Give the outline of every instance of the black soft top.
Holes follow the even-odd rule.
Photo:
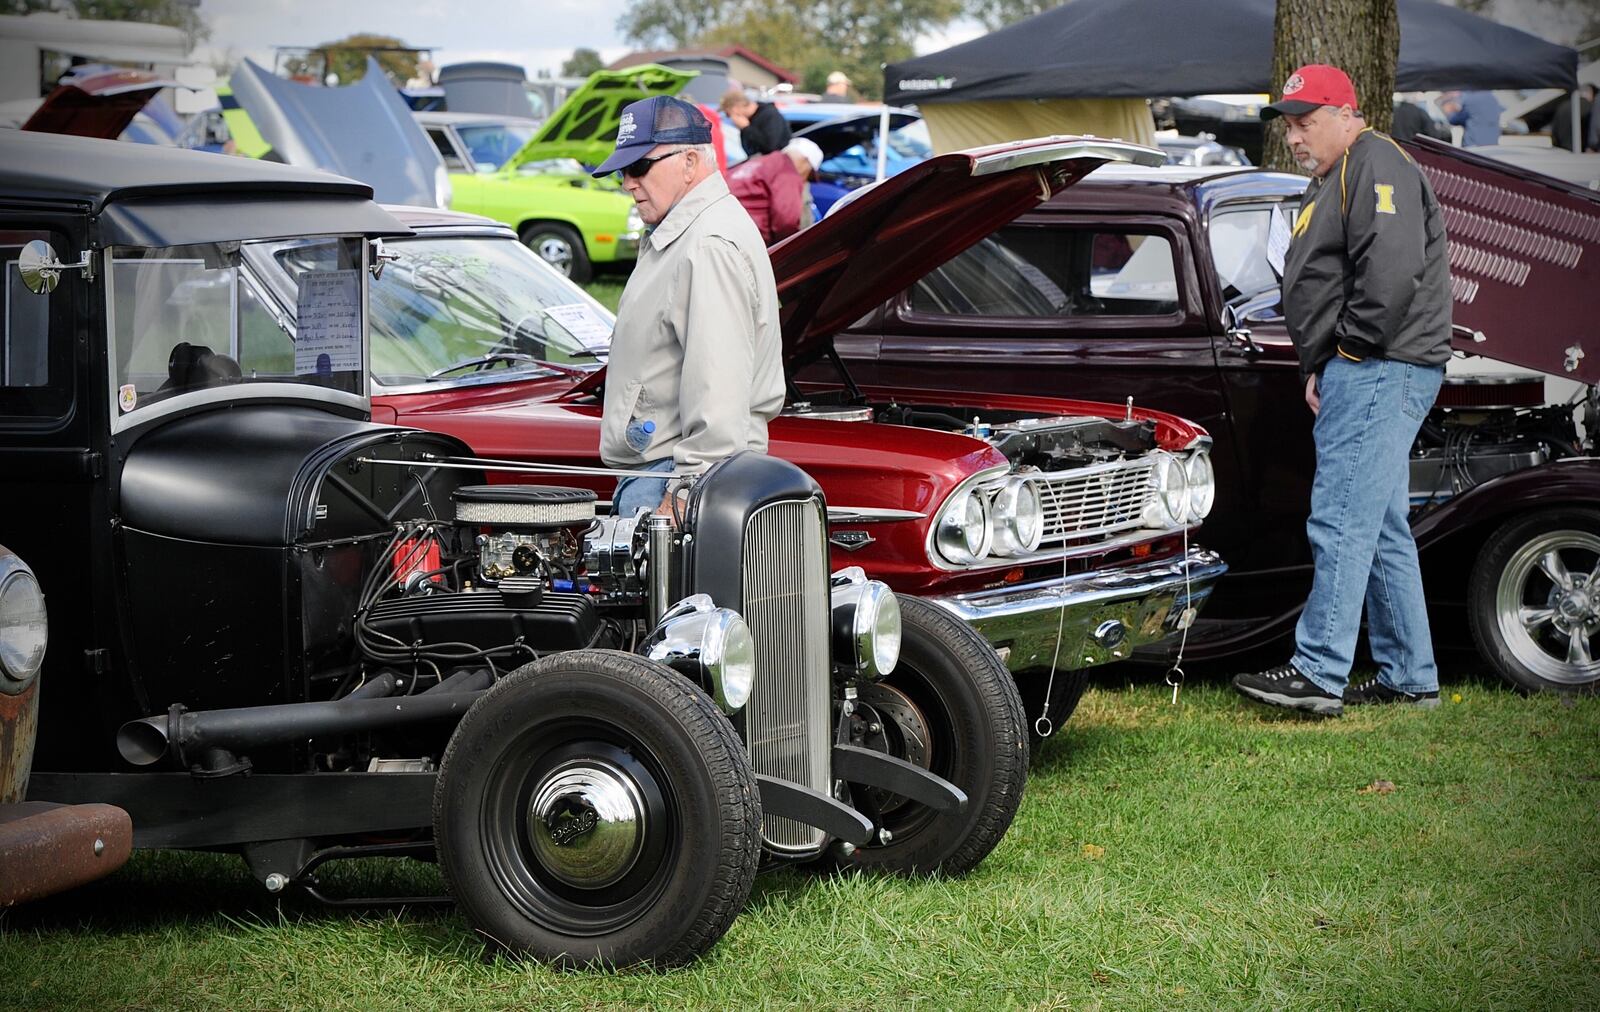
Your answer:
[[[371,200],[369,185],[330,174],[245,158],[123,142],[0,129],[0,201],[70,202],[84,206],[97,220],[96,245],[166,246],[232,240],[271,239],[323,234],[405,235],[411,232]]]

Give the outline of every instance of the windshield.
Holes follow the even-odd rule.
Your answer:
[[[386,262],[380,278],[370,283],[371,368],[375,380],[386,387],[571,373],[596,368],[608,352],[614,317],[601,305],[552,269],[514,238],[480,237],[426,237],[386,242],[384,253],[398,258]],[[281,244],[272,254],[280,270],[292,276],[318,263],[325,251],[315,245]]]
[[[1224,298],[1228,300],[1256,294],[1279,285],[1279,277],[1268,259],[1268,238],[1274,227],[1278,228],[1286,245],[1288,228],[1298,210],[1298,200],[1287,200],[1275,205],[1258,205],[1245,208],[1222,209],[1213,214],[1210,224],[1212,257]],[[1273,223],[1274,206],[1279,216],[1279,223]]]
[[[458,126],[457,131],[478,171],[492,171],[497,169],[529,141],[534,133],[532,127],[508,124],[488,124],[476,126]]]
[[[886,160],[886,171],[891,175],[912,165],[932,157],[932,145],[925,121],[917,120],[902,127],[890,131],[887,136],[889,154]],[[850,147],[836,155],[823,161],[820,167],[820,172],[838,175],[875,176],[877,169],[877,133],[870,138]]]
[[[299,340],[284,327],[240,269],[242,244],[235,242],[163,248],[113,248],[110,252],[108,295],[112,337],[114,417],[121,419],[160,401],[207,388],[265,383],[292,384],[359,396],[365,393],[364,328],[361,239],[331,238],[311,241],[323,252],[316,265],[297,278],[294,295],[302,324]]]

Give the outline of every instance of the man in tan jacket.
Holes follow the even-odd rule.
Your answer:
[[[697,473],[724,457],[745,449],[766,452],[768,421],[781,411],[785,390],[775,281],[761,236],[718,172],[709,123],[694,106],[674,98],[658,96],[630,104],[623,111],[615,151],[593,174],[618,173],[649,231],[620,302],[608,363],[600,451],[606,465],[654,472]],[[614,512],[625,517],[644,507],[670,514],[671,494],[666,478],[624,478],[614,497]]]

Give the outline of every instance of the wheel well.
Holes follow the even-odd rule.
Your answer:
[[[1594,508],[1593,503],[1574,499],[1558,499],[1540,504],[1531,511],[1522,512],[1511,510],[1480,518],[1463,525],[1418,551],[1428,599],[1465,601],[1467,594],[1466,588],[1477,558],[1489,537],[1504,524],[1535,513],[1568,508]]]
[[[518,224],[517,229],[519,236],[529,228],[538,225],[559,225],[567,228],[578,234],[581,241],[585,238],[577,225],[569,221],[558,219],[539,218],[522,221]]]

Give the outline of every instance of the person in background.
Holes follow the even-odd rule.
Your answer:
[[[1572,150],[1572,133],[1571,106],[1572,98],[1570,94],[1557,105],[1551,123],[1552,146],[1564,150]],[[1579,88],[1580,116],[1578,137],[1581,141],[1580,150],[1589,150],[1588,140],[1593,103],[1596,96],[1595,85],[1586,83]]]
[[[787,122],[772,104],[754,102],[741,90],[735,89],[726,93],[721,102],[722,110],[740,131],[741,144],[749,157],[780,151],[791,140],[791,130]]]
[[[1350,78],[1337,67],[1308,64],[1285,82],[1282,100],[1261,109],[1262,119],[1285,117],[1288,143],[1297,162],[1313,176],[1295,218],[1283,271],[1283,314],[1300,363],[1308,409],[1313,412],[1316,464],[1307,529],[1313,562],[1313,585],[1296,627],[1294,655],[1285,665],[1234,677],[1234,689],[1257,703],[1324,716],[1339,716],[1349,704],[1395,704],[1431,708],[1439,704],[1437,671],[1416,548],[1409,524],[1409,456],[1416,434],[1438,395],[1451,349],[1451,292],[1443,212],[1423,172],[1395,141],[1365,125]],[[1364,605],[1377,675],[1358,684],[1349,683]]]
[[[1392,135],[1396,140],[1409,141],[1418,136],[1430,137],[1447,142],[1452,139],[1448,126],[1438,122],[1430,116],[1417,98],[1408,95],[1396,98],[1393,109]]]
[[[851,80],[844,72],[836,70],[828,74],[822,98],[826,101],[848,102],[853,101],[851,94]]]
[[[1490,91],[1449,91],[1442,94],[1439,104],[1451,124],[1463,127],[1462,147],[1497,145],[1501,134],[1500,117],[1503,110],[1500,104]]]
[[[813,142],[804,138],[794,138],[783,150],[747,159],[726,172],[728,188],[749,213],[767,245],[771,245],[795,233],[813,222],[806,220],[808,180],[814,175],[822,160],[822,150]]]
[[[781,411],[785,396],[776,286],[771,264],[756,227],[731,193],[716,164],[709,121],[693,105],[672,97],[656,96],[629,104],[622,111],[614,152],[592,173],[598,178],[616,171],[648,230],[619,303],[610,351],[602,417],[600,456],[607,466],[647,472],[699,473],[721,459],[747,449],[765,453],[768,444],[767,423]],[[673,516],[673,491],[667,478],[647,474],[621,480],[612,500],[615,514],[629,517],[642,508]]]

